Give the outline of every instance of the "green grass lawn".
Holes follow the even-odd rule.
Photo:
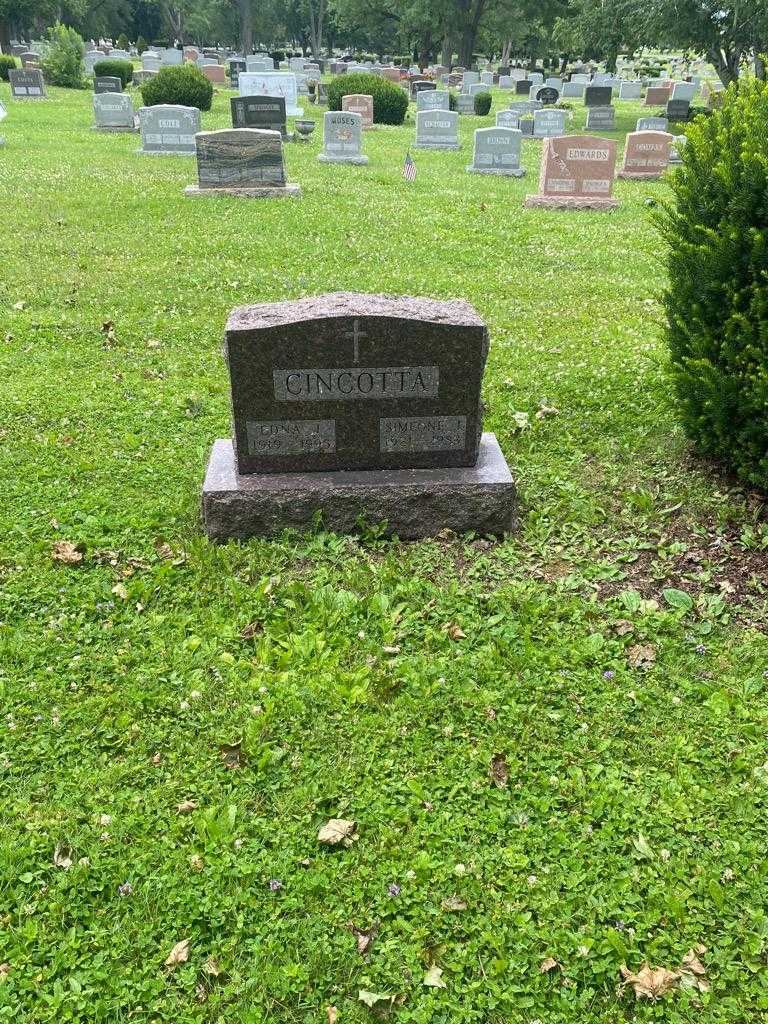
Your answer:
[[[664,258],[646,200],[666,197],[665,183],[616,182],[621,208],[611,215],[524,210],[523,196],[536,190],[541,142],[523,142],[524,180],[468,175],[473,129],[494,119],[460,118],[461,153],[413,151],[419,178],[409,186],[401,168],[415,123],[365,133],[368,168],[319,165],[320,123],[311,144],[285,147],[290,180],[301,184],[302,198],[276,202],[184,198],[182,188],[196,179],[194,158],[139,158],[137,136],[92,133],[91,94],[52,89],[49,103],[14,103],[0,86],[8,111],[1,151],[0,413],[0,1022],[327,1022],[371,1021],[584,1024],[621,1021],[738,1022],[768,1020],[768,694],[765,605],[768,534],[762,501],[691,455],[670,406],[659,314]],[[202,537],[198,498],[210,443],[229,433],[228,383],[220,344],[231,307],[342,289],[467,298],[488,322],[492,343],[484,387],[488,419],[521,486],[521,532],[499,543],[448,536],[412,545],[322,534],[215,547]],[[674,970],[696,948],[709,984],[685,973],[661,1001],[638,1000],[619,972],[648,964]],[[317,830],[333,816],[356,821],[359,840],[346,849],[319,846]],[[80,566],[52,560],[53,544],[63,540],[86,546]],[[227,127],[229,93],[220,92],[202,127]],[[619,104],[617,140],[634,127],[640,105]],[[377,935],[362,955],[347,922]],[[165,967],[172,946],[188,939],[187,961]],[[571,131],[583,128],[584,108],[575,105]],[[387,996],[368,1008],[359,990]],[[494,90],[494,110],[510,98]]]

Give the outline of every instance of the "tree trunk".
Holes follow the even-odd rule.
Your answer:
[[[741,55],[740,51],[732,53],[727,53],[722,50],[711,50],[709,56],[711,62],[714,66],[722,83],[726,88],[732,83],[738,81]]]
[[[315,60],[319,60],[322,43],[324,16],[325,18],[325,0],[308,0],[308,4],[310,20],[310,37],[312,53]]]
[[[10,21],[6,18],[0,16],[0,50],[5,54],[10,54],[11,50],[10,42],[11,40],[11,30]]]
[[[512,39],[506,39],[503,44],[500,62],[501,66],[505,67],[509,66],[512,44]]]
[[[252,53],[253,45],[253,28],[251,4],[251,0],[238,0],[238,9],[240,32],[240,43],[244,57]]]
[[[450,70],[452,64],[453,48],[453,36],[448,32],[446,32],[443,39],[441,58],[441,64]]]
[[[755,71],[755,76],[757,80],[764,82],[766,81],[766,62],[763,55],[756,54],[754,63]]]
[[[606,71],[611,74],[615,73],[617,64],[618,50],[612,50],[607,54],[606,61]]]
[[[571,54],[565,53],[562,58],[560,65],[560,77],[564,76],[570,59]]]

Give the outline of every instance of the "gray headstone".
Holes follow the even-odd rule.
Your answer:
[[[585,88],[584,97],[585,106],[590,107],[597,106],[599,107],[610,106],[613,94],[611,86],[591,85]]]
[[[422,90],[417,93],[417,110],[449,110],[449,92],[440,90]]]
[[[456,112],[461,115],[474,114],[474,97],[466,93],[460,93],[456,95]]]
[[[146,51],[141,55],[142,70],[159,71],[162,65],[162,59],[157,53]]]
[[[166,48],[161,54],[161,60],[164,65],[179,66],[183,64],[183,53],[181,50],[173,48]]]
[[[11,69],[8,73],[12,99],[18,100],[33,99],[38,100],[46,97],[45,85],[42,71],[34,69],[28,70]]]
[[[285,101],[287,115],[301,117],[304,109],[298,106],[298,88],[296,74],[289,72],[264,71],[266,72],[252,72],[240,73],[238,80],[240,96],[273,96],[282,97]]]
[[[250,129],[224,129],[216,131],[199,132],[196,137],[196,148],[199,189],[278,188],[286,185],[286,179],[282,148],[282,140],[279,132]]]
[[[522,132],[516,128],[498,126],[476,129],[474,136],[473,164],[466,169],[472,173],[489,174],[507,176],[521,177],[526,173],[520,164]]]
[[[666,106],[666,115],[669,120],[688,120],[690,109],[690,102],[686,99],[668,99]]]
[[[283,97],[260,96],[241,96],[230,98],[232,122],[234,128],[255,128],[280,132],[283,139],[287,138],[286,117],[286,105]]]
[[[499,87],[503,89],[512,89],[514,81],[510,75],[499,75]]]
[[[328,163],[348,163],[358,165],[368,164],[368,157],[362,154],[362,115],[349,111],[329,111],[324,114],[324,149],[318,156],[318,161]]]
[[[472,84],[479,83],[480,79],[479,73],[471,71],[466,71],[463,75],[463,80],[462,91],[468,91],[468,87]]]
[[[697,84],[685,82],[676,82],[673,87],[670,100],[675,101],[679,100],[691,102],[693,99],[697,90]]]
[[[128,128],[133,129],[135,118],[132,100],[130,96],[124,93],[93,94],[93,107],[96,127],[105,128]]]
[[[637,82],[622,81],[620,86],[619,97],[620,100],[631,101],[641,100],[642,96],[642,82]]]
[[[565,133],[566,115],[566,111],[554,109],[542,109],[534,112],[533,126],[533,136],[536,138],[544,138],[560,136]]]
[[[84,59],[85,71],[87,75],[92,75],[96,63],[102,60],[104,56],[102,52],[98,50],[92,50],[86,52],[84,55]]]
[[[592,107],[588,108],[586,123],[586,129],[593,130],[609,131],[615,129],[615,108],[610,105],[605,107]]]
[[[115,93],[122,93],[122,82],[120,78],[111,76],[98,76],[94,78],[94,94]]]
[[[661,117],[640,117],[636,123],[636,131],[653,131],[668,132],[668,122],[667,118]]]
[[[458,112],[454,111],[439,110],[437,111],[419,111],[416,115],[416,133],[415,148],[421,148],[457,150],[461,148],[458,139]]]
[[[200,130],[200,112],[197,108],[174,105],[159,105],[150,107],[143,107],[138,111],[142,146],[140,152],[144,154],[177,155],[194,155],[196,151],[195,136]]]
[[[499,127],[518,129],[520,120],[520,114],[514,111],[508,110],[497,111],[496,118],[496,126]]]
[[[575,98],[583,98],[585,88],[585,84],[572,81],[564,82],[561,94],[562,99]]]
[[[525,96],[529,95],[533,84],[530,80],[526,79],[517,80],[515,84],[515,91],[517,95]]]

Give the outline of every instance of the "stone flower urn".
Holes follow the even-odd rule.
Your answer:
[[[315,120],[305,119],[297,119],[295,122],[295,127],[297,134],[299,140],[308,141],[315,128],[316,124]]]

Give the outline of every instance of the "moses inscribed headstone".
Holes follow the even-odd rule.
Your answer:
[[[320,163],[344,163],[356,165],[364,165],[368,163],[368,157],[362,154],[362,115],[349,111],[327,111],[324,115],[324,127],[323,150],[317,158]]]

